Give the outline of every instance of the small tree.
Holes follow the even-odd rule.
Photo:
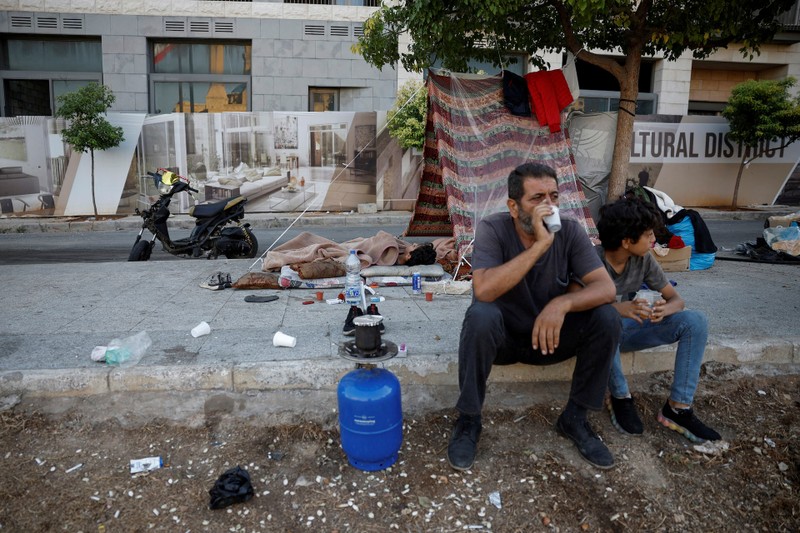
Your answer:
[[[388,128],[391,136],[396,139],[402,148],[422,148],[424,144],[427,115],[427,90],[421,82],[415,81],[408,81],[398,90],[396,102],[388,114]]]
[[[790,77],[778,81],[768,80],[759,81],[751,80],[742,83],[733,88],[727,105],[721,113],[730,123],[730,138],[746,148],[743,153],[735,184],[732,206],[736,208],[740,183],[744,168],[764,153],[760,146],[764,142],[781,142],[780,150],[800,138],[800,100],[791,96],[789,90],[797,81]]]
[[[107,121],[105,114],[115,100],[113,92],[107,86],[92,82],[78,90],[57,97],[58,106],[56,116],[67,120],[68,126],[61,132],[63,141],[69,144],[76,150],[80,152],[89,152],[91,157],[91,179],[92,199],[95,218],[98,214],[95,191],[94,150],[104,150],[118,146],[124,139],[122,128],[114,126]]]

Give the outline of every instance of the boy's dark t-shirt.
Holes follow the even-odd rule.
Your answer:
[[[658,262],[649,253],[642,257],[636,256],[630,256],[622,273],[618,274],[610,264],[605,260],[603,247],[598,245],[595,249],[604,266],[614,282],[616,289],[616,298],[618,302],[631,300],[644,282],[652,290],[661,290],[667,285],[668,281]]]
[[[556,233],[552,245],[518,284],[495,301],[503,312],[505,327],[515,336],[530,336],[534,320],[550,300],[564,293],[572,276],[580,278],[602,266],[591,242],[582,226],[574,220],[562,219],[562,229]],[[502,212],[490,215],[481,220],[476,230],[471,263],[473,270],[495,267],[506,263],[522,253],[525,249],[516,232],[510,212]]]

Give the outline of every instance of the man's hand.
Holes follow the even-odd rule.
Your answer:
[[[543,203],[538,205],[534,209],[532,218],[533,220],[533,228],[536,241],[542,251],[549,249],[553,242],[556,234],[548,232],[543,220],[553,212],[553,206],[550,204]]]
[[[560,332],[570,304],[565,299],[559,298],[555,298],[549,302],[535,320],[532,333],[532,346],[534,350],[540,350],[543,355],[553,354],[559,345],[560,337]]]

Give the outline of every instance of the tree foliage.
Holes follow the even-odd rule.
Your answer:
[[[397,140],[402,148],[422,148],[424,144],[427,115],[427,90],[421,82],[415,81],[408,81],[398,91],[395,104],[388,114],[388,128],[391,136]]]
[[[776,16],[788,10],[796,0],[536,0],[402,0],[397,3],[384,6],[366,21],[363,35],[353,49],[376,67],[401,64],[409,71],[420,71],[439,61],[443,67],[455,71],[465,71],[470,60],[490,61],[499,66],[500,58],[512,52],[527,52],[533,64],[541,68],[547,67],[542,53],[568,50],[582,60],[608,71],[619,82],[621,111],[619,115],[609,196],[613,198],[623,194],[629,159],[641,61],[643,56],[661,56],[671,61],[687,53],[698,59],[706,58],[716,50],[736,42],[741,52],[750,58],[759,51],[759,46],[773,36],[779,28]],[[407,50],[398,49],[398,38],[407,32],[413,40]],[[622,59],[589,51],[603,50]]]
[[[733,140],[748,148],[743,154],[735,185],[732,205],[736,208],[739,187],[744,168],[763,153],[762,146],[764,142],[777,143],[780,149],[800,139],[800,100],[790,95],[790,89],[797,83],[794,78],[789,77],[782,80],[749,80],[734,87],[722,115],[728,120],[730,128],[729,137]]]
[[[115,100],[115,95],[107,86],[92,82],[77,90],[57,97],[58,106],[55,116],[67,119],[67,127],[63,129],[61,133],[63,141],[71,145],[78,152],[89,152],[91,157],[91,178],[92,198],[95,217],[98,215],[95,191],[94,150],[104,150],[118,146],[124,139],[122,127],[113,126],[104,116]]]

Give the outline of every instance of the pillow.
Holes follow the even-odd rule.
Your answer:
[[[282,175],[281,171],[279,167],[274,167],[269,169],[264,172],[264,176],[280,176]]]
[[[431,265],[418,265],[410,267],[405,265],[381,266],[371,266],[362,270],[361,275],[365,277],[386,276],[397,276],[410,277],[416,272],[420,273],[421,277],[436,278],[441,278],[444,274],[444,270],[439,263]]]
[[[222,177],[218,179],[218,183],[222,185],[235,186],[239,186],[243,183],[238,179],[230,177]]]
[[[232,284],[232,288],[237,289],[245,289],[249,290],[258,289],[282,289],[281,285],[279,284],[278,275],[274,273],[262,272],[250,272],[243,275]]]
[[[299,277],[305,279],[338,278],[346,275],[345,265],[341,262],[330,258],[326,259],[322,259],[309,262],[299,263],[289,265],[292,270],[298,273]]]

